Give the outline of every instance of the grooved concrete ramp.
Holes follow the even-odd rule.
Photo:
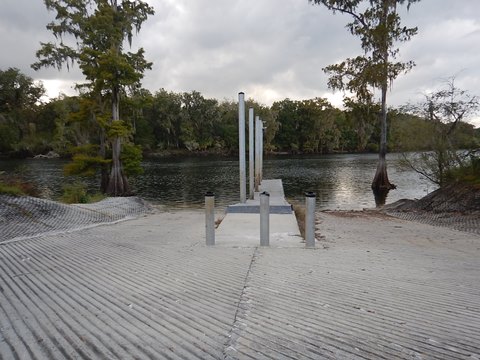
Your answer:
[[[315,250],[296,248],[279,248],[205,247],[205,216],[202,211],[155,214],[124,222],[61,234],[51,234],[0,245],[0,359],[406,359],[480,359],[480,239],[477,235],[370,214],[319,214],[319,229],[323,237]]]
[[[7,359],[218,359],[223,357],[224,345],[228,340],[251,260],[253,250],[205,248],[202,244],[203,213],[157,214],[144,218],[75,232],[8,243],[0,246],[0,359]]]

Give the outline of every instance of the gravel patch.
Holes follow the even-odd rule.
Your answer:
[[[41,235],[85,228],[104,223],[110,223],[138,216],[153,211],[151,207],[141,199],[136,197],[118,198],[108,198],[94,204],[76,204],[68,205],[48,200],[30,197],[19,197],[0,195],[0,243],[8,241],[33,237]]]

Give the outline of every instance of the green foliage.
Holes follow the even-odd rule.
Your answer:
[[[64,166],[64,173],[67,175],[94,176],[101,165],[105,164],[109,164],[112,160],[106,160],[99,156],[91,156],[83,154],[76,154],[72,156],[72,161]]]
[[[190,93],[184,93],[182,97],[182,108],[181,115],[182,119],[180,140],[190,150],[195,150],[203,151],[215,146],[215,128],[219,121],[218,101],[214,99],[205,99],[197,90]]]
[[[406,152],[411,151],[426,151],[432,149],[432,144],[428,141],[426,139],[430,138],[430,134],[434,131],[433,124],[423,118],[416,115],[398,111],[396,110],[389,110],[390,132],[390,149],[394,151]]]
[[[379,143],[378,135],[380,131],[378,125],[378,115],[381,110],[379,105],[368,102],[362,102],[355,99],[346,97],[344,101],[346,121],[347,122],[346,126],[349,126],[354,135],[350,135],[350,142],[351,146],[349,148],[356,151],[371,151],[371,146],[369,146],[369,142]],[[376,147],[378,153],[378,144]]]
[[[63,193],[61,197],[61,201],[68,204],[79,203],[88,203],[87,189],[85,184],[80,182],[76,182],[76,183],[64,185],[63,189]]]
[[[220,121],[214,129],[214,135],[216,139],[216,146],[217,146],[229,153],[237,151],[238,147],[238,103],[231,101],[224,101],[219,104],[219,113]],[[247,104],[247,108],[252,105]]]
[[[0,152],[19,151],[25,151],[31,154],[45,150],[49,141],[43,141],[43,134],[39,134],[39,129],[43,130],[41,123],[36,116],[39,107],[38,103],[45,92],[42,83],[34,83],[33,79],[23,74],[17,68],[10,68],[4,71],[0,69]]]
[[[0,194],[3,195],[7,195],[18,196],[25,195],[25,194],[21,188],[20,186],[7,184],[0,181]]]
[[[19,142],[19,132],[14,125],[9,122],[5,117],[0,115],[0,153],[10,151],[14,149]]]
[[[19,69],[14,68],[10,68],[4,71],[0,69],[0,113],[5,114],[10,114],[27,110],[33,110],[41,97],[45,92],[43,85],[34,83],[33,79],[21,73]]]
[[[238,150],[238,104],[233,101],[209,101],[199,94],[194,94],[196,100],[190,102],[190,107],[184,108],[184,94],[161,90],[152,95],[147,91],[140,91],[127,98],[121,115],[124,120],[109,124],[108,115],[91,96],[69,97],[63,96],[41,105],[29,131],[37,134],[35,139],[26,139],[31,142],[23,144],[25,148],[52,147],[56,152],[66,155],[84,154],[75,159],[77,163],[67,172],[77,174],[92,173],[102,165],[108,165],[109,149],[102,155],[100,141],[102,132],[105,138],[120,136],[124,137],[124,142],[142,146],[145,151],[170,150],[183,150],[234,153]],[[267,151],[308,152],[328,153],[335,152],[374,152],[379,150],[379,105],[361,103],[354,99],[344,99],[345,110],[336,109],[324,99],[317,98],[306,100],[284,100],[275,102],[270,108],[248,99],[246,108],[253,107],[256,113],[265,121],[266,129],[265,147]],[[406,108],[388,110],[390,151],[411,151],[430,150],[434,148],[437,131],[436,126],[447,132],[450,126],[444,122],[436,123],[425,118],[425,113]],[[456,124],[449,140],[459,149],[471,149],[480,147],[480,132],[471,125],[461,121]],[[0,138],[8,138],[14,129],[0,117]],[[38,123],[49,122],[44,128]]]
[[[480,156],[472,154],[469,161],[465,164],[450,169],[446,172],[445,181],[446,184],[455,183],[465,183],[473,185],[480,185]]]
[[[338,149],[341,145],[341,131],[339,126],[345,125],[340,111],[332,107],[330,103],[325,99],[320,98],[310,99],[311,100],[295,101],[287,99],[283,101],[274,103],[271,110],[275,113],[279,128],[275,141],[277,141],[278,148],[282,150],[295,149],[302,152],[309,153],[316,153],[331,152]]]
[[[141,166],[141,162],[143,158],[142,153],[142,149],[140,145],[136,145],[129,143],[125,143],[122,149],[121,156],[120,157],[123,164],[125,174],[128,176],[139,175],[143,173],[143,169]]]
[[[105,159],[98,155],[98,145],[87,144],[87,145],[80,146],[72,149],[73,156],[72,157],[72,161],[64,166],[64,173],[67,175],[94,176],[100,168],[104,165],[109,164],[112,160]]]
[[[131,130],[130,128],[125,122],[120,120],[118,120],[111,122],[107,127],[107,136],[112,139],[117,138],[115,137],[126,138],[131,134]]]
[[[367,144],[365,149],[367,152],[374,153],[378,153],[379,149],[379,147],[378,143],[373,143],[371,142]]]
[[[81,204],[97,202],[101,200],[105,199],[105,196],[101,194],[89,194],[87,190],[87,186],[83,183],[78,181],[71,184],[66,184],[63,188],[63,193],[60,199],[63,202],[69,204]]]

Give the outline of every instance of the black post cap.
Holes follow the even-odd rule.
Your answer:
[[[314,192],[308,191],[310,192],[306,192],[305,195],[307,197],[312,198],[316,197],[316,194]]]
[[[261,195],[270,196],[270,194],[266,191],[265,191],[260,194]]]
[[[214,196],[214,193],[210,191],[208,191],[205,193],[205,197],[210,197]]]

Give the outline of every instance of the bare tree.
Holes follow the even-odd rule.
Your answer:
[[[426,178],[440,186],[444,185],[451,170],[455,168],[467,165],[473,156],[479,152],[477,148],[461,149],[466,145],[459,142],[457,134],[459,128],[465,125],[467,119],[478,112],[480,105],[478,97],[456,87],[454,77],[445,81],[443,89],[423,96],[425,100],[417,104],[407,106],[405,110],[423,118],[431,125],[432,130],[429,138],[424,139],[432,150],[415,155],[411,154],[404,154],[404,161],[413,169]]]

